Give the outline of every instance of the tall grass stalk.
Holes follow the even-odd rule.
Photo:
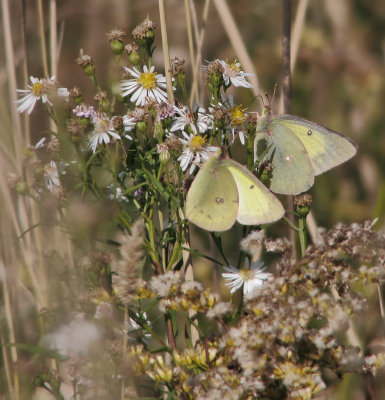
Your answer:
[[[193,37],[192,28],[191,17],[191,13],[189,0],[184,0],[184,6],[186,25],[187,37],[188,41],[189,55],[191,63],[195,58],[195,53]]]
[[[5,319],[7,323],[8,336],[6,342],[12,344],[16,343],[15,329],[13,316],[13,312],[11,308],[11,304],[12,302],[9,291],[10,288],[14,288],[14,282],[8,279],[10,275],[7,272],[3,264],[0,262],[0,273],[2,276],[2,288],[4,305],[4,309]],[[19,398],[19,381],[18,370],[16,366],[18,360],[18,356],[16,348],[17,347],[11,346],[9,350],[11,355],[12,367],[6,366],[7,371],[12,371],[12,373],[7,375],[8,385],[11,392],[16,400]],[[7,364],[8,358],[5,358],[5,364]],[[12,379],[10,379],[10,375],[12,375]]]
[[[11,105],[11,113],[13,129],[13,135],[11,135],[13,143],[13,148],[9,149],[14,157],[13,162],[13,166],[18,173],[20,173],[20,165],[22,146],[23,141],[20,117],[13,103],[17,100],[16,90],[17,88],[16,81],[15,64],[14,47],[12,38],[11,23],[9,5],[9,0],[1,0],[2,11],[3,33],[4,34],[5,52],[8,79],[9,97]]]
[[[49,23],[50,45],[50,62],[51,76],[57,76],[58,56],[58,49],[57,26],[57,11],[56,0],[50,0],[49,5]]]
[[[165,74],[167,83],[167,89],[168,99],[171,104],[175,103],[173,90],[172,81],[170,73],[170,62],[169,49],[167,31],[166,16],[164,0],[159,0],[159,11],[161,30],[162,43],[164,59],[165,70]]]
[[[201,86],[201,74],[202,48],[204,41],[206,31],[207,27],[207,22],[208,16],[211,0],[206,0],[203,8],[201,28],[199,32],[199,27],[197,14],[194,2],[190,0],[190,14],[192,18],[192,23],[194,28],[196,47],[196,53],[195,58],[191,59],[192,71],[193,78],[190,99],[190,106],[192,106],[194,102],[202,102],[203,98],[202,99],[203,94]]]
[[[241,36],[239,29],[231,12],[228,5],[225,0],[213,0],[215,6],[219,17],[220,17],[223,27],[226,32],[229,39],[233,47],[234,51],[238,58],[244,69],[253,74],[250,78],[250,81],[253,85],[253,92],[256,96],[260,95],[260,86],[256,68],[248,53],[247,49]]]
[[[45,78],[49,78],[48,59],[46,45],[45,30],[44,17],[43,4],[42,0],[36,0],[36,4],[38,19],[38,24],[40,44],[41,55],[41,59],[42,63],[44,76]]]

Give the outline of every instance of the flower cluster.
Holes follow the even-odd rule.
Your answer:
[[[340,225],[323,235],[324,244],[310,247],[305,258],[295,263],[281,260],[277,266],[281,274],[263,283],[262,289],[251,293],[246,299],[244,313],[237,321],[218,331],[219,336],[213,341],[207,341],[181,353],[175,351],[171,365],[141,349],[136,368],[138,375],[147,375],[159,383],[167,384],[172,382],[180,398],[193,399],[211,399],[220,396],[233,399],[248,398],[281,398],[284,394],[288,399],[310,398],[325,388],[321,369],[327,367],[334,371],[376,371],[384,366],[385,358],[383,353],[365,357],[352,345],[345,345],[340,339],[350,328],[352,315],[359,316],[365,309],[365,301],[354,289],[360,282],[373,283],[385,280],[385,236],[373,231],[372,222],[362,225],[354,224],[350,226]],[[174,274],[164,279],[162,284],[156,279],[150,284],[162,297],[174,299],[181,296],[181,285],[178,276]],[[273,245],[271,240],[265,242],[273,252],[284,251],[278,238],[277,245]],[[192,296],[188,306],[199,310],[200,296]],[[175,299],[173,310],[185,310],[188,303]],[[196,376],[192,381],[185,378],[188,371],[193,371]],[[358,267],[351,268],[352,259]]]
[[[364,314],[366,301],[357,287],[380,284],[385,280],[385,236],[374,231],[372,223],[341,225],[323,233],[321,243],[309,246],[300,261],[292,258],[290,242],[285,238],[270,239],[260,226],[244,230],[240,254],[227,254],[226,242],[215,232],[210,243],[217,248],[209,256],[192,247],[186,209],[186,194],[192,179],[204,162],[225,147],[230,154],[238,137],[252,170],[252,155],[257,119],[256,114],[234,101],[227,89],[245,90],[253,87],[239,63],[216,59],[203,67],[209,97],[203,105],[188,103],[186,75],[183,60],[173,59],[170,70],[163,75],[153,59],[155,24],[148,18],[132,31],[132,42],[126,43],[128,35],[118,28],[106,35],[116,66],[116,81],[109,89],[101,87],[92,58],[81,49],[76,62],[95,86],[93,98],[87,98],[76,85],[70,90],[60,88],[55,78],[43,79],[32,77],[27,89],[19,91],[20,97],[15,106],[19,112],[31,113],[40,101],[57,127],[24,151],[23,161],[31,180],[11,174],[8,181],[17,192],[30,196],[44,207],[42,225],[52,225],[70,238],[71,259],[66,263],[60,249],[48,248],[36,258],[36,264],[47,262],[49,269],[43,280],[55,278],[60,283],[50,289],[48,297],[57,289],[51,312],[59,303],[64,312],[56,317],[62,327],[54,329],[50,317],[42,316],[39,322],[47,333],[36,347],[42,357],[47,354],[47,369],[37,374],[36,383],[61,399],[61,381],[70,385],[74,397],[94,398],[225,399],[309,399],[330,384],[321,373],[325,368],[339,376],[346,372],[374,374],[384,365],[385,357],[382,353],[365,356],[352,340],[353,318]],[[203,282],[193,278],[196,258],[202,259],[213,274]],[[236,191],[231,206],[238,207],[244,197],[244,191],[254,189],[254,181],[239,190],[234,178],[233,185],[222,185]],[[223,197],[202,196],[209,205],[224,203]],[[52,357],[62,364],[56,371],[51,370]],[[244,178],[250,172],[240,168],[238,172]],[[235,268],[226,260],[238,260]],[[37,280],[32,269],[31,285]],[[214,168],[207,173],[217,176]],[[216,218],[210,211],[206,218]]]

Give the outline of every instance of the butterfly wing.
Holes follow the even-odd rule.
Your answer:
[[[239,198],[239,206],[237,218],[238,222],[245,225],[254,225],[268,223],[278,220],[284,215],[284,208],[278,199],[246,168],[240,164],[230,159],[221,160],[221,164],[231,173],[237,187]]]
[[[281,115],[274,117],[274,123],[278,123],[283,125],[290,129],[300,140],[304,146],[310,159],[316,176],[352,158],[357,153],[357,146],[351,139],[337,132],[312,122],[296,116],[288,115]]]
[[[187,219],[203,229],[210,231],[225,231],[231,228],[236,220],[238,212],[238,190],[232,175],[218,160],[218,156],[214,156],[202,166],[194,180],[187,194],[186,203],[186,215]]]
[[[306,148],[292,130],[275,117],[272,117],[270,122],[266,126],[264,130],[257,132],[255,142],[256,159],[259,155],[259,149],[260,141],[265,141],[269,149],[264,158],[271,161],[272,169],[272,173],[270,185],[270,189],[276,193],[296,195],[309,189],[314,184],[314,171],[309,157]]]

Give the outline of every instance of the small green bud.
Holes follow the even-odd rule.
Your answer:
[[[75,60],[77,64],[81,66],[83,70],[88,76],[93,77],[95,73],[95,67],[93,63],[92,59],[89,55],[84,53],[83,49],[80,49],[79,54],[79,55],[76,60]]]
[[[124,43],[122,41],[118,40],[112,40],[110,44],[111,46],[111,48],[116,55],[121,55],[123,53],[124,47]]]
[[[84,103],[84,98],[81,96],[76,97],[74,99],[75,105],[79,105],[83,103]]]
[[[99,102],[99,107],[100,111],[108,112],[110,109],[110,103],[108,99],[104,99]]]
[[[80,88],[79,88],[76,86],[74,86],[69,92],[70,96],[73,98],[75,105],[78,105],[84,103],[84,99],[81,92]]]
[[[312,197],[310,194],[306,193],[295,197],[294,200],[294,204],[296,213],[302,218],[306,217],[309,213],[311,209]]]
[[[132,32],[134,39],[136,42],[140,47],[149,49],[153,43],[155,35],[154,34],[155,25],[147,16],[146,20],[136,27],[134,29]]]
[[[209,78],[209,84],[210,84],[212,88],[218,88],[224,83],[223,78],[221,74],[213,73],[212,73]]]
[[[146,32],[146,42],[147,46],[149,46],[150,47],[154,41],[155,37],[154,31],[152,30],[150,30]]]
[[[170,159],[170,154],[168,145],[164,143],[162,143],[157,145],[157,150],[159,154],[159,160],[162,166],[163,165],[167,165]]]
[[[135,66],[138,66],[140,63],[140,57],[139,53],[135,52],[131,52],[128,57],[130,62]]]
[[[95,68],[94,64],[88,64],[82,67],[83,70],[86,74],[87,75],[91,77],[93,77],[95,74]]]
[[[117,56],[121,55],[124,50],[124,45],[123,40],[126,35],[127,34],[123,31],[119,29],[114,29],[107,33],[107,39],[110,43],[111,47],[113,51]]]
[[[147,128],[147,123],[144,121],[138,121],[135,126],[138,133],[139,133],[139,132],[144,134],[146,132]]]
[[[159,122],[155,124],[154,129],[154,137],[158,139],[160,142],[163,138],[164,134],[164,130],[161,122]]]

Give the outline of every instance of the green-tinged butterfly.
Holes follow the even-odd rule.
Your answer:
[[[246,168],[240,164],[219,154],[211,157],[201,168],[194,180],[187,194],[186,205],[186,216],[189,221],[202,228],[209,231],[225,231],[231,228],[236,220],[240,223],[246,225],[255,225],[273,222],[280,219],[284,213],[284,209],[278,199]]]
[[[335,131],[293,115],[274,115],[268,107],[267,112],[257,123],[254,152],[256,161],[263,155],[261,161],[268,162],[271,167],[269,188],[274,192],[284,194],[296,195],[309,189],[314,184],[314,177],[348,160],[356,154],[357,146],[351,139]]]

